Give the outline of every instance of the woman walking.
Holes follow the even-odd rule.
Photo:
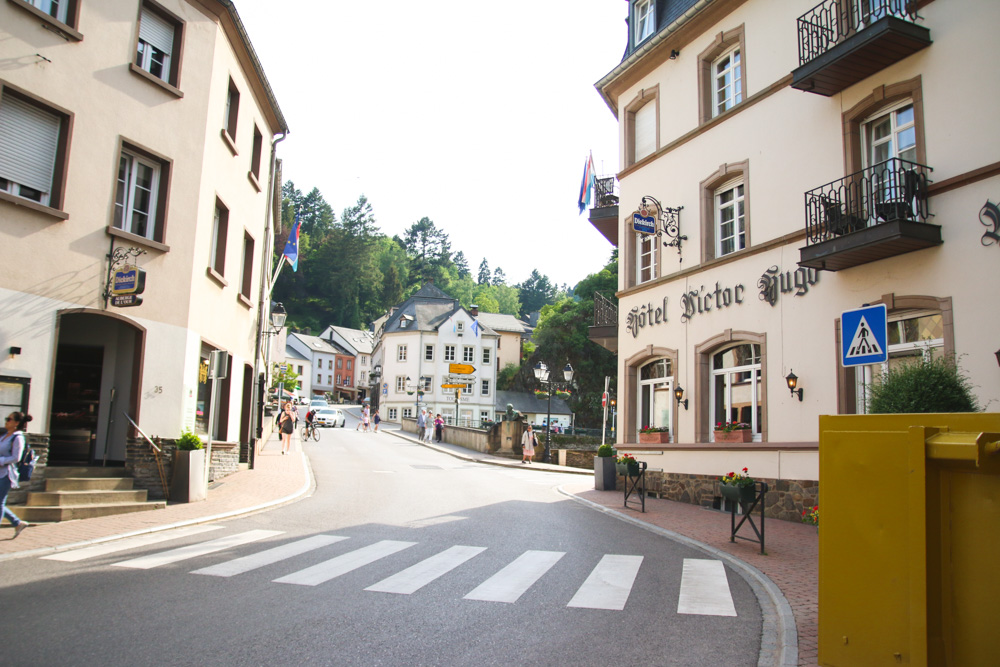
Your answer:
[[[377,408],[373,413],[372,420],[374,433],[378,433],[379,426],[381,419]]]
[[[0,438],[0,515],[0,522],[4,516],[15,526],[13,540],[30,524],[19,519],[6,505],[7,496],[12,488],[18,488],[18,466],[25,447],[25,440],[23,432],[33,417],[19,412],[12,412],[6,417],[4,434]]]
[[[281,435],[282,451],[283,455],[289,453],[291,446],[291,436],[295,427],[295,418],[292,411],[291,403],[285,403],[282,413],[279,419],[279,431]]]
[[[438,413],[435,418],[434,423],[436,442],[442,442],[444,423],[444,421],[440,413]]]
[[[531,424],[527,424],[527,429],[522,436],[522,464],[531,464],[532,459],[535,454],[535,446],[537,443],[537,439],[532,429]]]

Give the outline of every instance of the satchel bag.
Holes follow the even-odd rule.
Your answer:
[[[18,473],[19,481],[30,481],[37,462],[37,455],[31,447],[25,445],[24,451],[18,465]]]

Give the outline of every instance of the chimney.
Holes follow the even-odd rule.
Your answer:
[[[479,313],[479,308],[477,304],[473,304],[470,307],[471,316],[478,317]]]

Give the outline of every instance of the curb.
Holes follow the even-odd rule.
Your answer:
[[[575,495],[561,487],[557,487],[559,493],[586,506],[664,537],[701,551],[728,564],[744,578],[754,591],[762,610],[762,625],[761,648],[757,667],[796,667],[798,663],[798,640],[794,614],[787,600],[777,585],[759,569],[726,552],[683,535],[640,520]]]

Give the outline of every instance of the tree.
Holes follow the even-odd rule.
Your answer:
[[[506,276],[504,272],[501,268],[498,267],[494,270],[492,282],[492,285],[497,286],[506,284]]]
[[[293,394],[298,387],[299,375],[289,367],[282,373],[278,368],[276,363],[275,365],[276,369],[272,376],[271,390],[281,386],[286,391]]]
[[[325,200],[323,196],[317,188],[314,189],[300,201],[298,212],[301,225],[300,232],[314,236],[319,236],[327,234],[335,223],[336,218],[332,208]]]
[[[500,313],[512,315],[516,317],[519,315],[521,306],[518,289],[507,285],[501,285],[493,287],[493,295],[496,299],[498,304],[498,312]]]
[[[463,252],[459,251],[453,256],[453,262],[457,270],[457,278],[463,278],[471,275],[467,260]]]
[[[541,309],[544,305],[554,303],[555,299],[555,289],[550,282],[547,276],[542,276],[535,268],[527,280],[516,286],[520,289],[521,311],[522,318],[530,313]]]
[[[423,217],[406,230],[403,237],[403,245],[411,262],[411,277],[420,284],[424,283],[430,278],[437,278],[439,274],[438,269],[451,263],[450,241],[447,234],[437,228],[429,218]]]
[[[490,272],[488,262],[484,257],[479,267],[478,280],[478,284],[488,284],[490,281]]]

